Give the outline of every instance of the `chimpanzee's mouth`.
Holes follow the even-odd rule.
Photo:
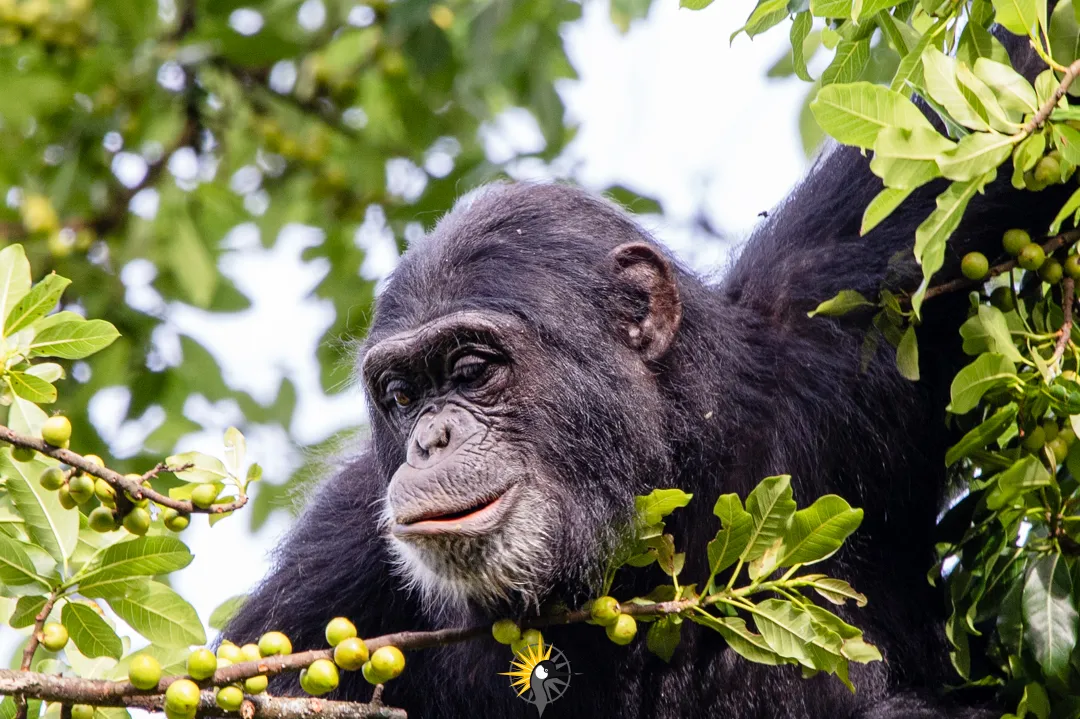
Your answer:
[[[473,536],[489,533],[499,525],[503,517],[511,510],[516,494],[516,484],[494,497],[483,497],[467,507],[432,511],[414,518],[401,518],[392,526],[391,531],[395,536],[405,538],[410,537],[454,534]]]

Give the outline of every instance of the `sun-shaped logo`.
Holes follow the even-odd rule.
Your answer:
[[[511,659],[511,670],[500,674],[512,678],[511,685],[517,692],[518,697],[537,707],[538,715],[542,716],[547,706],[564,695],[569,686],[571,677],[570,664],[563,653],[551,644],[544,645],[542,637],[538,644],[526,646]]]

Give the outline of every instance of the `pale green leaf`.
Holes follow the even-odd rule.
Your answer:
[[[865,235],[875,228],[878,224],[889,216],[911,193],[912,189],[899,189],[886,187],[873,198],[864,212],[860,231],[860,235]]]
[[[1011,362],[1018,364],[1024,361],[1023,356],[1016,347],[1012,338],[1006,317],[999,309],[990,305],[980,305],[977,315],[984,331],[989,351],[1002,355]]]
[[[187,546],[177,538],[170,536],[146,536],[112,545],[102,551],[93,566],[89,568],[80,580],[80,584],[92,585],[126,577],[159,575],[179,570],[189,565],[193,558]]]
[[[86,603],[75,601],[69,601],[64,606],[61,613],[61,621],[68,631],[71,639],[82,654],[90,658],[105,657],[119,659],[123,651],[121,640],[116,633],[95,610]]]
[[[1014,136],[1000,134],[992,132],[976,132],[961,138],[956,148],[939,156],[937,161],[942,173],[946,178],[958,181],[971,180],[997,168],[1008,159],[1018,138]]]
[[[870,55],[870,37],[855,41],[843,41],[838,45],[832,62],[823,72],[820,79],[820,85],[825,86],[837,83],[850,83],[857,79],[862,73],[869,61]]]
[[[4,325],[4,336],[9,337],[20,330],[31,325],[36,320],[46,315],[55,307],[66,287],[70,284],[70,280],[51,273],[36,284],[16,303],[7,316]]]
[[[1062,65],[1067,66],[1076,60],[1080,58],[1080,23],[1078,23],[1072,0],[1067,0],[1056,5],[1051,17],[1048,31],[1051,55],[1055,61]]]
[[[7,377],[10,388],[17,395],[23,399],[36,404],[56,402],[57,392],[55,387],[45,380],[31,374],[13,371],[8,371]]]
[[[767,599],[757,604],[753,615],[755,625],[768,646],[780,656],[798,661],[802,664],[812,666],[812,662],[806,648],[816,638],[809,613],[793,605],[790,601],[775,599]]]
[[[1038,7],[1035,0],[993,0],[993,4],[996,11],[995,21],[1015,35],[1036,37],[1032,33],[1038,22]]]
[[[1015,365],[1001,354],[985,353],[959,371],[953,380],[950,390],[951,400],[948,410],[957,415],[965,414],[976,407],[984,394],[989,390],[1015,377]]]
[[[854,601],[858,607],[864,607],[868,602],[866,596],[853,589],[849,583],[843,580],[829,577],[818,577],[809,582],[810,586],[821,596],[833,604],[843,605],[849,600]]]
[[[37,480],[46,468],[57,465],[55,461],[41,459],[39,455],[29,462],[14,462],[9,451],[0,452],[0,474],[17,510],[24,517],[26,529],[33,541],[61,564],[74,553],[78,541],[79,525],[79,512],[64,509],[61,505],[56,492],[45,490]]]
[[[693,495],[677,489],[655,489],[649,495],[636,497],[635,502],[636,511],[640,523],[644,526],[654,525],[660,522],[668,515],[676,509],[687,506]]]
[[[823,316],[840,316],[858,308],[873,305],[858,292],[853,290],[842,290],[834,297],[821,303],[812,311],[808,313],[808,317]]]
[[[50,356],[68,359],[82,359],[99,351],[110,345],[119,335],[114,326],[103,320],[87,320],[80,322],[65,322],[54,325],[38,332],[30,346],[32,356]]]
[[[804,48],[806,39],[811,29],[813,20],[809,12],[800,12],[794,18],[790,30],[789,37],[792,48],[792,63],[796,76],[805,81],[812,81],[807,68]]]
[[[944,55],[938,48],[928,47],[923,53],[923,75],[926,88],[932,98],[945,108],[953,120],[968,128],[978,131],[988,131],[990,126],[987,118],[982,116],[977,107],[973,105],[971,96],[962,91],[957,75],[957,64],[954,58]]]
[[[811,506],[796,512],[789,529],[783,538],[778,566],[787,567],[797,564],[809,564],[824,560],[837,551],[846,539],[861,523],[863,515],[862,509],[852,509],[844,499],[835,495],[826,495],[816,500]]]
[[[12,628],[26,628],[34,625],[37,616],[44,607],[46,600],[46,596],[23,596],[18,599],[13,613],[8,622]]]
[[[905,331],[897,347],[896,358],[896,364],[901,376],[911,381],[918,381],[920,377],[918,347],[914,324],[909,326]]]
[[[986,57],[981,57],[974,61],[973,68],[974,74],[991,88],[1004,108],[1015,111],[1021,114],[1035,112],[1038,106],[1036,94],[1033,86],[1009,65]]]
[[[1074,164],[1080,166],[1080,132],[1068,125],[1061,123],[1053,123],[1051,126],[1055,144],[1061,152],[1065,159]]]
[[[0,318],[6,319],[16,305],[30,290],[32,282],[30,265],[26,257],[24,247],[20,244],[11,244],[0,250]]]
[[[752,490],[746,501],[746,509],[752,517],[753,525],[746,548],[741,556],[744,561],[752,561],[761,557],[775,541],[784,535],[791,523],[797,505],[792,498],[789,475],[782,475],[764,479]]]
[[[871,149],[881,129],[885,127],[901,127],[909,129],[920,127],[932,127],[917,107],[905,95],[865,81],[841,85],[831,85],[821,89],[810,106],[816,120],[825,131],[841,143]]]
[[[47,582],[39,576],[31,559],[20,543],[0,532],[0,584],[12,586],[20,586],[30,584],[35,584],[45,589],[49,589]]]
[[[969,21],[965,25],[958,44],[956,55],[957,59],[974,68],[976,74],[993,87],[995,83],[980,73],[977,64],[980,59],[988,59],[1000,64],[1009,62],[1008,53],[999,40],[983,26],[976,22]]]
[[[738,617],[716,617],[702,613],[693,613],[689,618],[696,623],[709,627],[721,634],[730,648],[745,659],[755,663],[776,666],[793,663],[771,649],[762,636],[749,630],[744,620]]]
[[[218,630],[223,630],[228,623],[237,612],[241,609],[248,599],[248,595],[237,595],[227,599],[215,608],[211,614],[208,623],[211,628]]]
[[[1054,235],[1058,234],[1065,219],[1071,216],[1078,210],[1080,210],[1080,189],[1077,189],[1069,198],[1055,217],[1050,226],[1049,230],[1049,234]]]
[[[714,575],[733,565],[746,548],[753,525],[753,520],[750,514],[744,510],[738,496],[734,494],[726,494],[719,497],[713,511],[721,520],[721,528],[714,539],[708,543],[707,550],[710,572]]]
[[[168,457],[165,463],[170,467],[179,467],[187,465],[194,465],[187,469],[174,472],[177,477],[187,482],[200,483],[211,483],[222,482],[228,479],[228,473],[223,463],[217,458],[198,452],[194,451]]]
[[[115,597],[105,598],[111,609],[122,619],[152,642],[166,647],[202,644],[206,641],[204,629],[194,609],[182,598],[167,586],[152,581],[142,590]]]

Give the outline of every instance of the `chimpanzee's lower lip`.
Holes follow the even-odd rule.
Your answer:
[[[512,486],[494,499],[483,500],[464,510],[448,512],[434,515],[429,514],[417,520],[394,524],[391,530],[394,535],[401,538],[457,534],[465,536],[473,536],[489,533],[497,527],[502,519],[512,507],[516,486]]]

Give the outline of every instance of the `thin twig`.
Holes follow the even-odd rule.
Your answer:
[[[42,638],[43,626],[52,610],[58,598],[57,592],[51,592],[42,608],[36,616],[35,621],[30,637],[24,650],[20,664],[21,671],[27,672],[32,664],[33,658]],[[16,696],[16,710],[15,719],[27,719],[27,704],[26,697],[20,694]]]
[[[1051,365],[1056,365],[1063,355],[1071,338],[1071,333],[1073,322],[1074,280],[1070,278],[1063,279],[1063,294],[1062,307],[1064,315],[1064,321],[1060,331],[1060,335],[1055,346],[1054,353],[1049,363]]]
[[[1042,127],[1064,95],[1080,73],[1080,60],[1076,60],[1066,68],[1061,81],[1049,99],[1039,108],[1030,121],[1023,126],[1023,133],[1029,134]]]
[[[37,438],[20,435],[7,427],[0,425],[0,440],[19,447],[29,448],[76,468],[85,473],[104,480],[114,487],[118,492],[125,491],[136,500],[148,499],[164,507],[171,508],[183,513],[223,514],[243,507],[249,498],[243,493],[233,501],[225,504],[215,505],[205,509],[196,506],[189,500],[180,500],[169,497],[141,484],[144,477],[149,478],[161,471],[182,471],[187,465],[180,467],[170,467],[160,464],[138,479],[131,479],[108,468],[89,461],[83,456],[69,450],[53,446]]]

